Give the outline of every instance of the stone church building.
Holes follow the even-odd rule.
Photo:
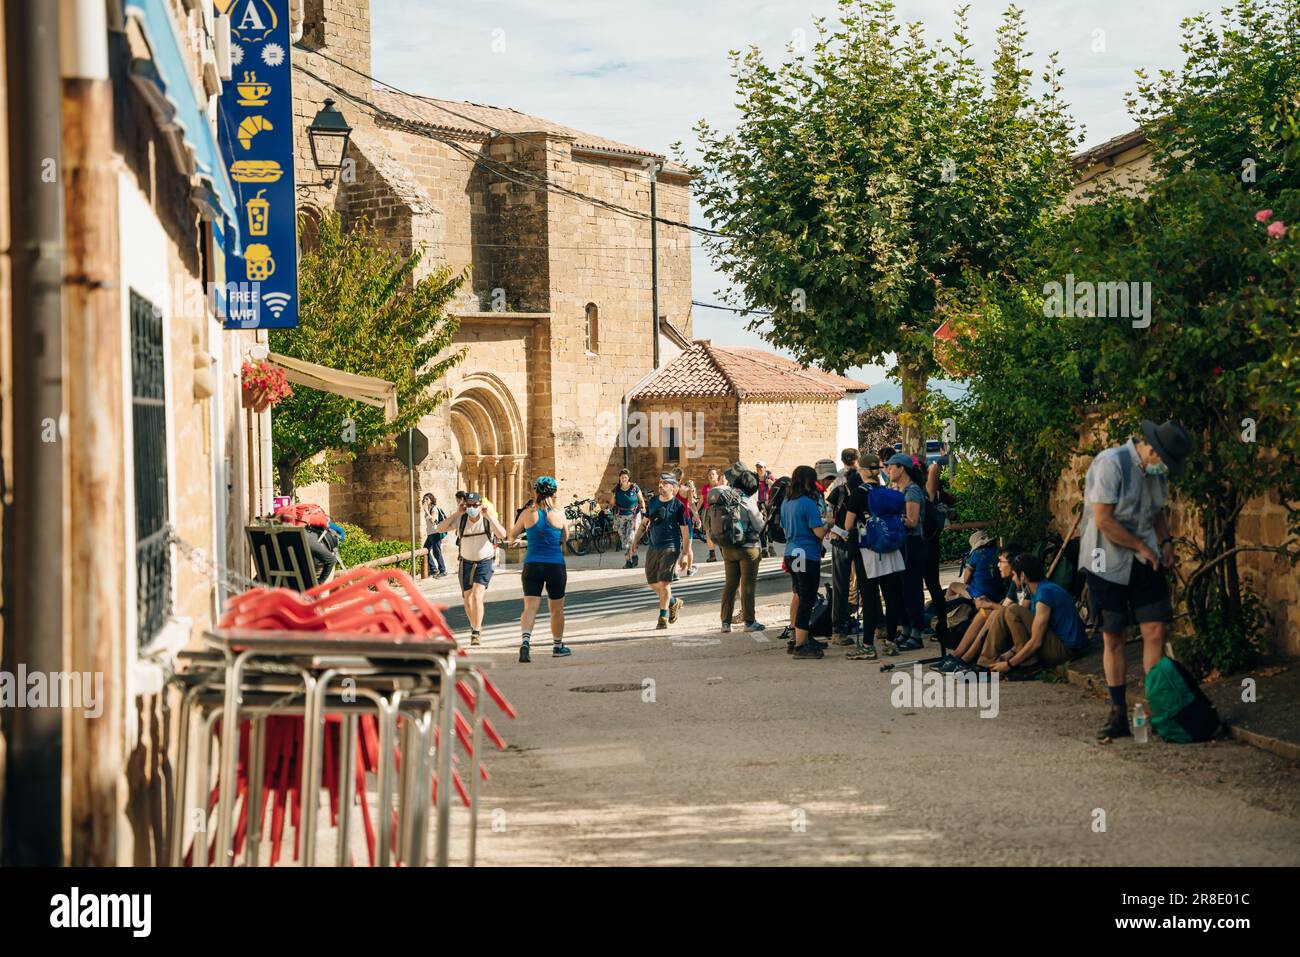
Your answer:
[[[453,311],[460,323],[455,343],[468,351],[445,383],[450,398],[421,423],[432,452],[418,469],[418,492],[433,491],[445,505],[457,488],[483,491],[508,517],[531,496],[531,480],[542,473],[557,477],[562,501],[595,496],[612,485],[626,459],[636,466],[635,480],[648,485],[663,455],[625,455],[618,426],[655,375],[656,325],[660,371],[692,348],[690,231],[674,224],[690,220],[688,170],[657,153],[506,108],[404,94],[377,85],[367,75],[384,76],[382,65],[372,64],[369,0],[306,0],[302,42],[293,49],[299,183],[319,183],[305,130],[326,98],[333,98],[353,129],[348,156],[356,163],[353,181],[301,188],[300,210],[309,217],[301,242],[311,243],[310,218],[329,208],[350,222],[364,216],[403,251],[423,247],[426,272],[445,262],[469,275]],[[343,483],[301,489],[300,498],[324,503],[331,513],[384,537],[404,538],[408,529],[407,476],[388,450],[374,449],[345,467]],[[806,423],[802,437],[822,458],[857,440],[834,410],[839,399],[854,401],[864,385],[829,387],[814,377],[784,381],[787,401],[792,380],[831,411]],[[650,211],[652,187],[658,216],[657,240],[658,324],[654,312]],[[734,416],[705,420],[705,429],[734,434],[739,424]],[[575,194],[635,212],[631,216]],[[693,460],[681,463],[691,477],[698,471]],[[776,456],[777,447],[748,454]],[[649,435],[656,448],[666,435]]]

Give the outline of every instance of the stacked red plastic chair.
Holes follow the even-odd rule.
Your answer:
[[[430,603],[407,574],[395,570],[355,569],[302,593],[286,589],[255,589],[231,598],[220,622],[221,628],[313,632],[315,637],[331,633],[351,638],[366,634],[455,640],[441,613],[447,606]],[[265,754],[258,826],[263,834],[266,810],[271,809],[270,862],[273,867],[280,860],[285,824],[292,823],[296,835],[305,824],[300,820],[303,747],[303,717],[286,715],[266,717]],[[376,832],[368,804],[365,781],[367,773],[378,773],[380,763],[378,723],[373,715],[363,715],[359,718],[355,776],[371,867],[376,859]],[[337,826],[340,808],[338,790],[341,716],[326,714],[323,745],[322,782],[329,791],[330,821]],[[237,785],[238,818],[234,839],[234,857],[241,855],[249,826],[247,800],[250,721],[241,721]],[[455,738],[466,755],[473,757],[472,724],[458,708],[455,714]],[[481,675],[487,695],[508,718],[516,718],[516,711],[486,675]],[[465,807],[471,799],[458,770],[459,754],[453,753],[452,784]],[[478,703],[473,689],[458,681],[455,691],[472,714]],[[483,734],[501,751],[506,744],[485,714],[482,719]],[[485,763],[479,760],[480,779],[490,779]],[[209,814],[216,803],[218,792],[215,787],[209,797]],[[437,802],[437,773],[432,778],[432,800]],[[215,840],[208,847],[210,863],[215,856]],[[395,747],[394,763],[400,768],[400,750]],[[294,841],[294,859],[298,857],[299,840]],[[193,847],[185,862],[192,863]]]

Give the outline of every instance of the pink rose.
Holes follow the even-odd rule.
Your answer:
[[[1267,222],[1272,217],[1273,212],[1270,208],[1265,210],[1260,210],[1254,215],[1258,222]]]
[[[1283,222],[1279,220],[1270,224],[1267,229],[1268,236],[1273,239],[1278,239],[1285,236],[1286,228]]]

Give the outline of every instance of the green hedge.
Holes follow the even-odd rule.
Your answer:
[[[397,555],[404,552],[409,553],[411,545],[407,542],[392,540],[374,540],[360,527],[347,523],[338,523],[345,529],[346,537],[339,549],[339,556],[343,563],[350,567],[374,560]]]
[[[957,501],[950,519],[954,524],[981,521],[997,522],[998,518],[991,477],[983,474],[974,464],[962,463],[958,468],[957,476],[949,482],[949,491]],[[973,530],[946,530],[941,534],[940,543],[941,562],[958,562],[969,550],[969,538]],[[987,530],[996,537],[999,528],[995,524]]]

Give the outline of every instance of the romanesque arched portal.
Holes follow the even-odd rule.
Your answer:
[[[468,491],[478,491],[493,501],[503,522],[509,523],[527,498],[524,492],[524,466],[527,450],[522,418],[514,396],[497,376],[486,372],[476,372],[462,379],[452,397],[449,409],[451,425],[459,461],[460,487]]]

